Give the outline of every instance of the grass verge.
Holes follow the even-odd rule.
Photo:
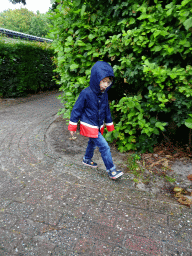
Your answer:
[[[152,171],[151,173],[150,171],[151,175],[146,175],[145,170],[146,169],[142,168],[141,159],[141,155],[137,153],[134,153],[129,155],[127,161],[127,165],[130,171],[130,172],[136,177],[132,180],[137,183],[142,182],[145,184],[148,184],[152,178],[153,180],[155,175]],[[159,176],[164,179],[168,182],[170,183],[174,183],[176,181],[174,178],[170,177],[167,175],[163,175],[163,172],[162,175]],[[143,165],[144,167],[144,164]]]

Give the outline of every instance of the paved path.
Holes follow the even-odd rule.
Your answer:
[[[72,158],[67,159],[55,153],[47,143],[47,131],[57,117],[56,113],[62,106],[60,101],[55,97],[62,93],[58,93],[17,105],[4,108],[0,111],[0,235],[0,255],[37,255],[41,256],[54,255],[164,255],[177,255],[192,256],[192,210],[179,205],[171,200],[166,202],[162,196],[147,194],[134,189],[133,184],[126,174],[121,180],[116,182],[109,180],[104,173],[74,163]]]

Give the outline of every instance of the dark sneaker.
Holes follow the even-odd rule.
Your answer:
[[[123,172],[115,170],[109,170],[108,172],[109,178],[116,180],[116,179],[120,178],[123,174]]]
[[[83,159],[83,162],[81,162],[85,165],[95,168],[97,168],[97,163],[95,163],[90,159]]]

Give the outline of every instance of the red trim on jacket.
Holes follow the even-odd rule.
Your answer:
[[[108,124],[106,124],[106,127],[109,132],[114,131],[112,130],[116,130],[114,128],[114,124],[112,123]]]
[[[87,137],[94,138],[98,138],[98,130],[99,130],[96,126],[95,128],[87,126],[81,123],[80,124],[80,134]]]
[[[69,131],[76,131],[77,127],[77,124],[73,124],[69,123],[68,128]]]
[[[101,126],[100,130],[102,135],[103,135],[104,131],[104,126],[105,125]]]
[[[91,125],[84,122],[80,122],[80,134],[87,137],[92,138],[98,138],[98,136],[99,128],[96,126]],[[68,130],[71,131],[76,131],[77,127],[77,124],[70,121],[68,126]],[[108,131],[112,131],[114,130],[114,126],[113,123],[111,123],[106,125]],[[103,136],[104,130],[104,126],[103,124],[100,128],[100,131]]]

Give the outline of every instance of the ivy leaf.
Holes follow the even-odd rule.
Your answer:
[[[86,5],[83,5],[81,11],[81,17],[82,17],[86,9]]]
[[[186,30],[188,30],[191,26],[192,28],[192,17],[190,17],[190,18],[186,20],[183,24],[184,25]]]
[[[149,48],[153,46],[155,42],[153,41],[149,43]]]
[[[72,51],[72,48],[71,48],[67,47],[69,48],[64,48],[64,52],[68,53],[68,52]]]
[[[174,48],[168,48],[167,51],[168,49],[168,53],[172,53],[174,50]]]
[[[141,119],[143,120],[139,120],[138,123],[141,128],[143,128],[144,127],[146,123],[145,119]]]
[[[135,106],[134,102],[130,101],[127,103],[127,107],[132,108]]]
[[[73,38],[72,36],[68,36],[66,40],[69,42],[70,42],[74,39]]]
[[[93,55],[93,57],[98,57],[100,54],[98,52],[94,52]]]
[[[169,16],[172,14],[173,8],[169,9],[166,13],[168,17]]]
[[[155,124],[157,120],[156,119],[155,117],[151,117],[150,120],[150,121],[151,124]]]
[[[192,129],[192,118],[188,118],[185,122],[185,124],[188,128]]]
[[[88,37],[92,42],[92,39],[96,37],[95,35],[91,34],[90,33]]]
[[[161,50],[163,48],[160,46],[156,46],[151,49],[151,50],[156,52]]]
[[[91,21],[94,23],[96,19],[96,15],[94,14],[92,14],[91,17]]]
[[[156,30],[154,33],[154,37],[157,37],[160,33],[161,35],[161,30]]]
[[[171,3],[166,5],[165,7],[166,9],[174,7],[173,6],[173,2],[171,2]]]
[[[186,37],[185,39],[180,41],[179,44],[182,45],[183,45],[187,42]]]
[[[133,18],[131,18],[129,22],[129,24],[134,24],[135,23],[135,19]]]
[[[70,65],[70,69],[73,70],[78,68],[79,66],[79,64],[77,64],[73,63],[75,64]]]
[[[141,112],[138,116],[138,120],[142,120],[143,118],[143,114]]]
[[[175,73],[170,73],[170,75],[171,79],[175,79],[177,76],[177,74]]]
[[[132,148],[132,143],[127,143],[126,146],[127,150],[131,150]]]
[[[68,97],[72,96],[72,93],[70,92],[66,92],[66,96]]]
[[[107,141],[111,141],[112,135],[112,133],[108,132],[107,133],[105,137]]]
[[[81,0],[75,0],[74,2],[75,6],[79,6],[81,2]]]
[[[159,130],[156,128],[154,128],[153,133],[157,135],[159,135]]]
[[[164,129],[163,125],[167,123],[165,123],[157,122],[155,125],[156,127],[163,131]]]
[[[86,45],[82,40],[78,40],[77,43],[79,46],[86,46]]]
[[[191,0],[184,0],[181,2],[181,6],[185,6],[187,3],[191,2]]]
[[[144,13],[142,14],[141,15],[141,16],[137,18],[139,20],[146,19],[151,15],[149,15],[145,13]]]
[[[124,151],[124,147],[123,146],[119,146],[118,148],[122,154]]]
[[[116,132],[115,130],[113,134],[116,139],[117,139],[117,138],[119,134],[119,130],[118,132],[116,128]]]
[[[86,78],[84,77],[80,77],[79,76],[78,81],[80,84],[85,84],[86,80]]]

